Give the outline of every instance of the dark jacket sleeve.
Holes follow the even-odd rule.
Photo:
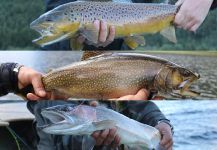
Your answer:
[[[155,103],[151,101],[141,102],[135,102],[131,101],[133,102],[128,102],[127,105],[126,109],[124,109],[123,113],[131,118],[136,120],[145,124],[147,124],[151,126],[155,126],[157,125],[159,121],[165,120],[169,122],[169,121],[160,110],[156,104]]]
[[[211,10],[216,8],[217,6],[217,0],[214,0],[211,7]]]
[[[17,89],[17,85],[18,81],[17,76],[15,72],[13,72],[13,69],[16,67],[17,63],[4,63],[0,64],[0,96],[2,96],[14,91]]]

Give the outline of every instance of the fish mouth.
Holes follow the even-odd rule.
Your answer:
[[[42,36],[32,41],[34,43],[43,47],[47,45],[49,45],[60,41],[68,38],[70,34],[68,34],[64,35],[60,33],[58,34],[43,35],[40,35]]]
[[[65,33],[56,30],[54,23],[50,22],[37,23],[39,22],[36,20],[34,21],[30,24],[30,28],[34,30],[40,34],[40,37],[32,41],[34,43],[43,47],[44,46],[52,44],[68,38],[69,36],[70,38],[71,33],[63,34]]]
[[[54,134],[58,134],[62,132],[64,130],[68,130],[68,129],[73,127],[73,123],[72,122],[74,121],[69,122],[69,118],[64,113],[56,111],[46,110],[46,109],[42,111],[41,114],[44,118],[48,119],[51,123],[43,125],[44,126],[37,126],[45,132],[47,133]]]
[[[188,88],[190,88],[190,87],[193,83],[194,82],[200,78],[200,75],[196,73],[194,73],[194,76],[190,78],[184,80],[184,81],[179,84],[178,88],[173,90],[172,93],[173,96],[180,98],[195,97],[199,96],[201,94],[198,92],[194,91]]]

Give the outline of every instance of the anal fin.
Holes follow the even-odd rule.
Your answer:
[[[159,33],[170,41],[174,43],[177,43],[176,35],[175,31],[175,27],[171,25],[171,26],[168,27],[164,29]]]
[[[70,41],[70,48],[73,50],[82,50],[83,48],[83,44],[79,43],[77,39],[78,38],[71,38]]]
[[[126,37],[124,40],[124,41],[126,44],[127,45],[132,49],[134,49],[138,47],[139,46],[144,46],[145,44],[145,40],[143,36],[129,36],[131,37]]]

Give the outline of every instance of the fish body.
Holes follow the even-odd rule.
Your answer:
[[[37,19],[31,23],[30,27],[40,33],[41,37],[33,41],[34,42],[42,46],[50,44],[66,39],[71,39],[72,48],[79,44],[76,42],[76,38],[80,35],[84,36],[87,40],[87,42],[93,45],[98,45],[98,37],[99,33],[95,28],[93,24],[94,20],[102,20],[106,21],[108,26],[115,26],[115,38],[124,38],[127,45],[133,49],[140,45],[144,45],[145,43],[144,39],[141,35],[148,33],[155,33],[160,32],[171,41],[176,42],[175,32],[174,28],[171,27],[176,13],[178,8],[174,5],[164,4],[134,3],[101,2],[86,1],[78,1],[74,2],[71,2],[60,6],[42,15]]]
[[[66,105],[61,105],[48,108],[42,111],[42,116],[50,120],[51,124],[46,125],[42,126],[44,132],[51,134],[66,135],[91,135],[95,131],[107,129],[115,127],[117,128],[117,133],[120,137],[121,140],[120,143],[132,147],[138,148],[142,150],[147,149],[157,149],[161,138],[159,131],[155,128],[145,124],[140,123],[121,114],[112,110],[101,106],[93,107],[85,105],[80,105],[68,104]]]
[[[54,70],[46,74],[42,77],[42,81],[44,85],[45,90],[58,92],[74,98],[99,99],[97,100],[103,99],[105,100],[118,98],[127,95],[133,95],[137,93],[140,89],[144,88],[148,90],[156,92],[160,96],[179,97],[183,97],[185,94],[189,96],[195,96],[195,92],[189,91],[188,87],[196,80],[199,79],[199,75],[189,70],[167,60],[153,56],[149,55],[133,53],[117,53],[107,53],[94,57],[92,57],[83,61],[74,63],[68,66],[62,67]]]

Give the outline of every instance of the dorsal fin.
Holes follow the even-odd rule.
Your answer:
[[[102,54],[106,52],[104,51],[84,51],[82,57],[81,56],[81,61],[89,59],[89,58],[97,56]]]

